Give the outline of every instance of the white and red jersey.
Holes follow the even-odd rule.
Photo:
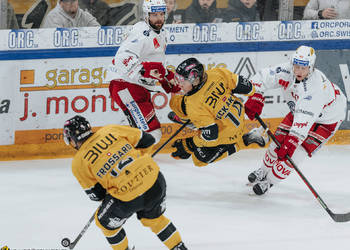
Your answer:
[[[346,113],[346,98],[338,86],[331,82],[320,70],[316,69],[309,77],[300,82],[296,82],[293,72],[293,66],[289,63],[285,63],[260,70],[257,74],[252,77],[251,80],[255,87],[257,92],[263,92],[270,89],[281,88],[285,100],[294,117],[292,126],[289,131],[303,141],[306,137],[311,127],[314,123],[326,124],[330,124],[343,121]]]
[[[166,39],[166,31],[163,27],[158,34],[144,21],[140,21],[133,26],[119,48],[114,58],[114,64],[108,67],[107,76],[107,80],[110,81],[116,79],[121,79],[127,82],[137,84],[153,91],[157,81],[157,80],[142,77],[140,71],[142,68],[142,62],[161,62],[164,66],[165,61]]]

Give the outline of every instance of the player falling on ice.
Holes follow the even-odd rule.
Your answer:
[[[221,68],[217,68],[205,71],[203,66],[196,58],[189,58],[179,64],[176,70],[175,78],[182,91],[182,94],[172,96],[170,103],[171,108],[182,121],[190,120],[192,128],[194,127],[198,128],[199,133],[192,137],[184,139],[179,139],[171,146],[176,149],[171,155],[177,159],[187,159],[191,157],[195,166],[204,166],[224,158],[238,151],[251,143],[257,143],[261,146],[265,146],[267,138],[260,135],[258,129],[243,137],[244,124],[244,106],[242,100],[236,96],[236,94],[253,95],[255,91],[253,86],[250,81],[243,77],[233,73],[227,69]]]
[[[335,134],[345,117],[346,105],[346,98],[337,85],[333,83],[319,70],[314,67],[316,58],[315,52],[313,48],[306,46],[300,46],[293,55],[290,62],[273,66],[268,68],[261,69],[256,75],[252,77],[251,82],[255,85],[256,91],[255,95],[250,96],[245,104],[246,113],[251,120],[255,120],[255,114],[261,115],[264,104],[263,92],[269,89],[280,88],[290,111],[284,118],[275,132],[275,136],[281,145],[280,149],[272,142],[266,152],[260,168],[249,174],[248,179],[253,185],[254,194],[261,195],[265,193],[274,185],[287,178],[292,173],[293,168],[286,158],[287,154],[298,166],[305,158],[310,157]]]

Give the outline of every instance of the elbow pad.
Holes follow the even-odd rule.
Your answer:
[[[208,141],[212,141],[217,139],[218,137],[218,133],[219,131],[218,126],[217,124],[213,124],[204,128],[201,128],[201,136],[204,140]]]
[[[147,148],[155,143],[155,139],[151,134],[144,131],[142,131],[141,139],[140,139],[138,143],[135,147],[136,148]]]
[[[238,78],[238,82],[236,88],[231,92],[234,94],[249,94],[254,88],[252,84],[248,79],[243,77],[244,76],[239,76]]]
[[[96,201],[100,201],[104,199],[106,195],[106,191],[102,186],[100,183],[96,183],[95,186],[89,189],[86,189],[85,191],[91,200]]]

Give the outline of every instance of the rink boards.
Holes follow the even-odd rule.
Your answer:
[[[24,30],[0,30],[0,73],[2,77],[0,97],[0,115],[2,122],[0,126],[0,160],[36,158],[67,157],[75,153],[63,143],[61,129],[65,120],[77,114],[85,116],[95,128],[113,123],[127,124],[123,114],[110,98],[106,79],[106,69],[110,63],[122,40],[123,35],[129,27],[95,27],[91,28]],[[191,56],[197,57],[208,69],[215,67],[225,67],[238,74],[250,77],[260,68],[287,61],[294,50],[301,44],[313,46],[317,51],[317,67],[326,73],[330,80],[339,85],[350,101],[349,51],[350,47],[350,21],[344,20],[331,21],[256,22],[252,23],[208,24],[188,24],[167,26],[169,44],[166,50],[168,67],[173,70],[178,63]],[[272,129],[276,127],[281,118],[288,111],[279,90],[266,92],[266,103],[262,117],[269,123]],[[162,124],[163,136],[162,143],[179,127],[168,120],[167,115],[170,110],[168,104],[171,96],[166,94],[158,87],[159,93],[153,93],[152,98],[158,116]],[[350,128],[349,114],[337,134],[329,143],[338,144],[350,144],[349,132]],[[185,130],[178,136],[183,137],[190,136],[193,132]],[[258,124],[247,121],[246,130]],[[347,114],[350,107],[348,102]]]

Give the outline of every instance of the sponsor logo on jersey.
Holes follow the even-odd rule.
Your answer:
[[[304,99],[309,101],[312,100],[312,96],[311,95],[307,95],[309,96],[304,97]]]
[[[315,113],[311,112],[305,110],[299,109],[294,112],[296,113],[300,113],[311,116],[314,116],[314,114]]]
[[[287,102],[287,104],[291,112],[294,113],[295,109],[295,103],[296,102],[291,101]]]
[[[297,122],[295,122],[294,121],[293,126],[299,127],[297,128],[302,128],[307,126],[308,124],[308,122],[301,123]]]
[[[284,165],[285,164],[283,164],[278,161],[273,169],[275,171],[273,171],[276,176],[277,177],[283,179],[290,175],[291,171],[291,170],[286,169]]]
[[[145,30],[143,33],[143,35],[148,36],[150,35],[150,30]]]
[[[123,146],[109,158],[105,164],[101,167],[97,173],[97,177],[98,176],[101,178],[108,173],[109,170],[123,157],[132,149],[132,146],[129,144],[127,144]],[[113,173],[110,173],[114,176],[118,176],[118,172],[112,170]],[[128,158],[125,163],[129,163]]]
[[[141,169],[136,173],[135,174],[133,178],[129,180],[128,181],[127,183],[116,187],[116,190],[113,192],[116,194],[122,195],[128,192],[130,192],[134,190],[138,187],[144,183],[143,180],[145,178],[155,170],[151,165],[147,165]]]
[[[290,71],[287,70],[283,68],[279,67],[276,68],[276,73],[284,72],[285,73],[290,74]]]
[[[93,164],[103,152],[107,150],[117,139],[110,133],[107,135],[102,139],[101,139],[93,145],[85,155],[84,158],[91,162]]]
[[[205,103],[209,103],[209,106],[212,106],[212,104],[214,109],[219,98],[221,97],[220,96],[224,95],[226,91],[225,87],[221,81],[218,86],[212,91],[206,100]]]

